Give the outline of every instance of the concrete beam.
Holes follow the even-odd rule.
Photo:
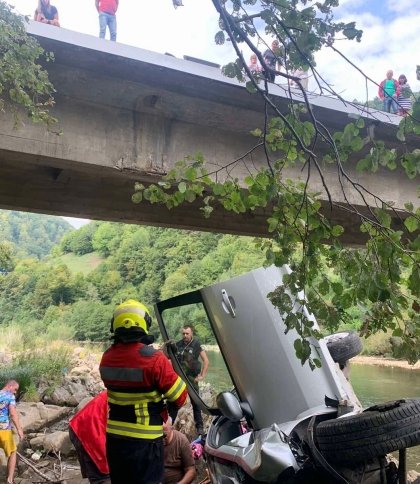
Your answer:
[[[30,123],[15,131],[10,115],[0,114],[0,207],[64,215],[252,235],[266,234],[264,210],[252,216],[242,217],[219,211],[207,221],[194,204],[169,212],[165,208],[145,204],[135,205],[130,201],[135,180],[146,182],[157,181],[181,158],[200,152],[204,155],[209,172],[221,168],[220,177],[234,176],[240,179],[249,172],[241,161],[227,171],[222,168],[254,147],[255,140],[248,132],[262,124],[264,114],[260,99],[249,94],[243,85],[224,77],[215,68],[103,40],[38,23],[32,23],[29,30],[46,49],[54,52],[56,61],[47,67],[57,91],[55,114],[59,119],[63,134],[58,136]],[[393,139],[399,118],[381,113],[369,113],[343,104],[338,100],[310,95],[312,106],[318,118],[332,130],[342,129],[354,116],[362,116],[374,129],[379,139]],[[354,170],[354,159],[346,167],[350,175],[371,191],[397,203],[397,207],[416,199],[416,182],[408,180],[403,174],[385,171],[361,175]],[[326,212],[332,221],[345,225],[348,243],[360,241],[357,231],[358,221],[347,212]],[[334,200],[345,203],[334,166],[326,165],[323,169]],[[287,111],[288,93],[279,86],[271,86],[271,95],[280,108]],[[264,153],[254,150],[245,160],[257,167],[264,166]],[[357,206],[363,206],[361,197],[346,184],[347,200]],[[298,168],[287,170],[287,177],[306,179],[306,175]],[[318,191],[322,188],[320,178],[313,174],[311,188]],[[296,100],[302,100],[295,91]]]

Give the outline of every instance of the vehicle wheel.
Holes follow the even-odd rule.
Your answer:
[[[324,340],[331,355],[334,361],[338,363],[343,363],[361,353],[362,347],[362,341],[356,332],[352,331],[344,331],[342,332],[336,333],[325,337]]]
[[[333,462],[351,464],[370,460],[394,451],[420,444],[420,400],[398,400],[374,406],[357,415],[322,422],[316,427],[315,434],[318,448],[327,460]]]

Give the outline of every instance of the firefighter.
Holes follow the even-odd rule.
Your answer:
[[[163,422],[166,418],[167,414],[164,404],[164,399],[180,407],[185,403],[187,395],[186,385],[175,372],[168,360],[161,351],[155,349],[150,345],[153,341],[153,336],[149,335],[151,320],[149,312],[143,304],[134,300],[127,300],[115,308],[111,324],[114,342],[110,348],[103,354],[100,366],[101,377],[107,390],[109,410],[106,432],[106,450],[112,484],[157,484],[162,481],[164,469],[163,450]]]

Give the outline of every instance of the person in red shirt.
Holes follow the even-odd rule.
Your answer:
[[[108,411],[107,392],[103,391],[84,406],[69,422],[69,433],[70,439],[76,450],[77,455],[81,468],[81,473],[83,478],[88,478],[90,483],[95,484],[110,484],[109,469],[106,456],[106,426]]]
[[[119,4],[119,0],[95,0],[95,5],[99,15],[99,22],[100,30],[99,37],[105,39],[106,29],[108,27],[110,34],[110,41],[116,41],[117,33],[117,27],[116,14]]]
[[[167,411],[165,407],[165,400],[179,407],[184,406],[187,396],[186,385],[175,372],[165,355],[151,346],[154,337],[149,334],[151,319],[148,309],[138,301],[128,300],[115,307],[111,324],[111,331],[114,335],[114,344],[103,354],[99,368],[101,377],[107,390],[109,412],[106,429],[106,452],[112,484],[161,484],[164,471],[163,442],[163,421],[167,419]]]

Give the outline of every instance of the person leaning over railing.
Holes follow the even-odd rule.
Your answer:
[[[39,0],[37,9],[35,10],[34,19],[35,21],[60,27],[59,20],[58,11],[56,7],[50,4],[50,0]]]

